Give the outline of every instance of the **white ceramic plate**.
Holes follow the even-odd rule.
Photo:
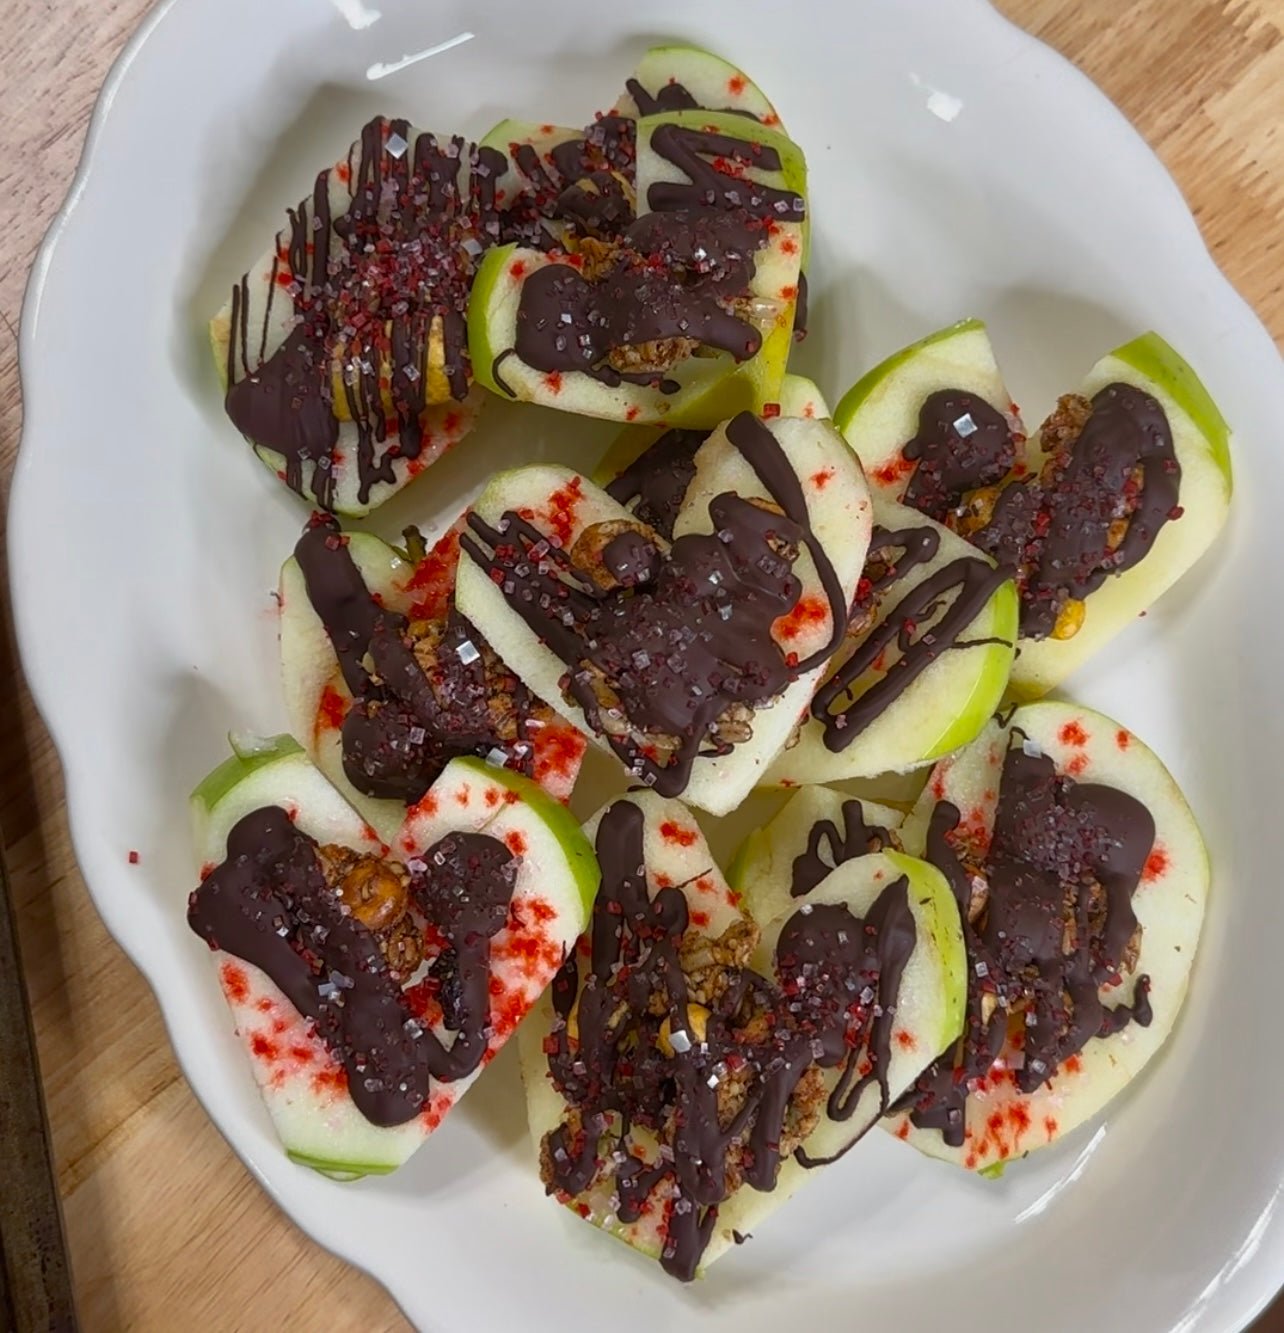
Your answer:
[[[1284,374],[1270,339],[1213,266],[1174,184],[1114,109],[1079,74],[975,0],[836,0],[784,7],[772,0],[656,0],[648,6],[443,0],[288,0],[176,0],[155,11],[107,83],[73,192],[35,267],[21,337],[27,423],[14,491],[10,536],[14,598],[25,668],[64,761],[76,851],[104,920],[157,989],[185,1074],[221,1129],[280,1204],[317,1240],[376,1275],[424,1328],[776,1329],[790,1327],[1233,1329],[1247,1322],[1284,1276],[1284,1218],[1275,1215],[1284,1168],[1284,1039],[1279,1006],[1284,821],[1278,815],[1282,639],[1272,608],[1284,474],[1278,443]],[[988,318],[1016,393],[1033,421],[1107,349],[1152,326],[1197,366],[1239,433],[1237,506],[1225,541],[1161,606],[1072,684],[1076,694],[1133,726],[1169,761],[1203,822],[1217,869],[1211,913],[1187,1012],[1166,1055],[1103,1120],[992,1182],[964,1177],[879,1135],[814,1183],[705,1282],[684,1290],[543,1199],[526,1138],[515,1061],[505,1058],[406,1171],[344,1189],[286,1162],[232,1036],[203,946],[183,924],[193,874],[184,794],[223,753],[227,727],[281,728],[271,588],[304,514],[222,419],[203,324],[280,215],[373,112],[403,113],[430,127],[479,133],[505,113],[578,124],[609,101],[644,46],[674,36],[710,45],[742,64],[767,88],[811,160],[815,227],[813,326],[801,363],[834,396],[880,355],[958,316]],[[515,454],[588,460],[604,430],[536,411],[499,409],[486,430],[377,517],[380,530],[452,516],[488,467]],[[473,38],[389,74],[388,66],[469,31]]]

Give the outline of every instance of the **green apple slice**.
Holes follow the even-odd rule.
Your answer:
[[[1181,518],[1164,523],[1147,555],[1130,569],[1109,579],[1086,598],[1083,624],[1071,639],[1022,639],[1012,676],[1013,695],[1024,700],[1049,692],[1167,590],[1210,548],[1226,519],[1232,491],[1231,430],[1193,370],[1157,333],[1149,332],[1107,355],[1093,367],[1079,392],[1089,398],[1114,382],[1132,385],[1156,399],[1167,417],[1181,474],[1178,502]]]
[[[687,93],[697,108],[747,115],[766,126],[781,129],[780,119],[773,105],[759,87],[739,68],[711,52],[691,45],[672,44],[652,47],[640,60],[630,79],[653,101],[665,98],[665,88],[675,88],[668,96],[671,100],[681,89]],[[615,114],[636,119],[641,115],[633,89],[629,89],[616,101]]]
[[[529,780],[473,759],[452,760],[396,839],[401,857],[423,852],[448,832],[466,830],[500,838],[519,861],[508,921],[491,943],[491,1030],[481,1067],[466,1079],[435,1084],[422,1112],[408,1123],[391,1127],[375,1126],[362,1115],[349,1095],[344,1070],[321,1038],[265,972],[223,951],[213,956],[237,1032],[279,1137],[290,1158],[339,1180],[395,1170],[419,1147],[507,1040],[555,974],[585,924],[597,881],[596,862],[589,845],[567,812]],[[285,809],[300,830],[320,843],[338,843],[363,853],[386,855],[385,846],[288,736],[264,741],[248,759],[234,755],[199,784],[191,800],[195,842],[204,877],[223,858],[230,829],[246,815],[271,804]],[[439,1020],[430,1026],[444,1038],[447,1031]]]
[[[988,841],[1009,735],[1014,731],[1054,761],[1057,771],[1083,783],[1103,784],[1129,794],[1146,806],[1155,821],[1155,842],[1131,904],[1143,931],[1135,967],[1118,986],[1101,989],[1106,1006],[1131,1002],[1137,977],[1149,976],[1152,1020],[1145,1028],[1134,1023],[1113,1036],[1093,1038],[1032,1094],[1019,1091],[1008,1067],[1016,1052],[1006,1046],[991,1074],[974,1086],[966,1107],[966,1137],[962,1148],[949,1147],[938,1132],[916,1128],[905,1113],[890,1118],[886,1127],[926,1153],[969,1169],[986,1170],[1054,1143],[1097,1114],[1141,1071],[1169,1038],[1183,1003],[1200,935],[1210,884],[1210,867],[1203,839],[1185,797],[1159,759],[1130,731],[1101,714],[1072,703],[1045,701],[1017,708],[1005,725],[995,720],[970,748],[939,763],[902,831],[906,847],[921,851],[935,804],[947,800],[957,807],[968,834]]]
[[[209,337],[219,383],[226,390],[230,377],[240,381],[255,372],[280,349],[294,326],[295,310],[289,291],[293,276],[290,267],[291,227],[288,221],[237,284],[235,342],[233,326],[234,301],[230,298],[209,322]],[[333,493],[326,507],[339,514],[360,517],[382,504],[470,432],[486,395],[471,390],[463,401],[451,401],[446,380],[430,355],[423,369],[429,402],[421,416],[421,449],[414,458],[394,454],[388,458],[392,479],[375,479],[363,500],[357,460],[361,441],[357,424],[341,418],[332,463]],[[353,166],[361,157],[360,139],[325,175],[331,222],[345,216],[352,202],[356,173]],[[260,461],[284,482],[287,463],[281,454],[261,443],[249,440]],[[308,504],[320,504],[312,464],[304,464],[299,493]],[[460,154],[458,183],[465,199],[470,195],[468,154]],[[313,200],[310,196],[293,211],[304,218],[313,217]],[[411,126],[406,135],[411,150],[421,132]],[[342,243],[335,235],[330,243],[337,247]]]
[[[898,831],[904,817],[902,812],[822,786],[800,787],[767,825],[753,830],[737,850],[726,875],[730,884],[739,895],[748,914],[762,924],[786,913],[798,905],[802,894],[794,895],[795,865],[801,858],[832,868],[850,859],[870,854],[868,840],[860,836],[860,830]]]
[[[963,945],[957,910],[944,878],[927,863],[895,855],[866,857],[833,873],[815,891],[810,901],[842,905],[863,918],[887,887],[905,878],[915,927],[915,944],[902,976],[890,1041],[889,1092],[895,1098],[908,1087],[937,1052],[945,1049],[960,1031],[965,990]],[[723,880],[696,823],[680,803],[641,791],[622,799],[636,804],[643,813],[643,849],[648,891],[653,898],[662,886],[678,887],[687,901],[693,930],[713,939],[741,918],[733,890]],[[586,1220],[650,1258],[659,1258],[666,1244],[672,1182],[660,1181],[638,1221],[624,1223],[617,1218],[612,1177],[604,1170],[580,1197],[562,1200]],[[537,1152],[546,1135],[562,1124],[569,1106],[550,1078],[546,1043],[554,1029],[553,1008],[546,995],[518,1036],[531,1132]],[[697,1271],[700,1275],[737,1244],[737,1236],[755,1229],[807,1180],[811,1171],[793,1157],[782,1163],[773,1189],[762,1193],[743,1185],[718,1206],[717,1220]],[[844,1151],[871,1126],[879,1111],[879,1090],[873,1083],[862,1094],[850,1119],[831,1121],[826,1116],[802,1146],[811,1158],[821,1158]],[[767,926],[750,964],[765,977],[775,975],[775,944],[790,913]],[[645,1153],[655,1149],[655,1138],[635,1129],[632,1141]],[[604,810],[585,827],[594,838]]]
[[[766,424],[781,445],[803,488],[813,532],[834,566],[848,604],[855,593],[869,532],[870,505],[857,461],[828,422],[778,418]],[[487,524],[496,525],[507,511],[530,511],[532,524],[568,551],[585,528],[595,523],[628,519],[628,512],[591,482],[564,468],[540,465],[498,475],[480,496],[474,510]],[[460,564],[457,586],[457,606],[527,686],[587,735],[592,731],[581,709],[564,699],[559,685],[567,667],[509,605],[500,587],[471,559]],[[760,779],[771,759],[785,743],[808,702],[823,667],[817,666],[794,680],[770,706],[756,710],[751,739],[736,745],[730,755],[697,757],[683,798],[717,815],[733,809]],[[727,491],[747,498],[768,496],[761,480],[720,428],[712,434],[696,455],[696,470],[674,532],[712,532],[708,503]],[[828,642],[833,623],[811,554],[804,550],[794,568],[804,587],[795,611],[777,623],[777,639],[802,660]]]
[[[653,386],[626,383],[611,385],[580,371],[540,371],[518,359],[515,348],[523,283],[550,263],[580,265],[579,256],[515,247],[500,247],[486,254],[474,282],[469,310],[469,350],[476,379],[497,394],[585,415],[638,423],[709,428],[743,410],[758,411],[777,400],[790,351],[802,252],[806,239],[805,222],[772,222],[769,236],[755,257],[755,271],[747,295],[762,311],[753,317],[763,333],[758,353],[740,365],[726,352],[687,357],[664,374],[680,387],[672,394]],[[747,168],[745,180],[779,185],[806,195],[806,163],[799,149],[787,139],[742,117],[703,112],[651,117],[639,123],[637,186],[641,209],[651,184],[685,177],[681,171],[650,149],[650,137],[662,123],[713,129],[746,142],[774,147],[782,161],[779,172]]]
[[[903,456],[904,446],[916,436],[921,406],[935,392],[952,389],[974,394],[1011,419],[1020,431],[1019,416],[1003,381],[984,322],[973,318],[940,330],[897,352],[869,371],[841,398],[834,412],[835,423],[862,461],[875,495],[900,502],[916,464]]]
[[[922,673],[872,719],[844,749],[829,749],[821,722],[813,715],[803,724],[796,743],[781,752],[764,779],[767,786],[821,783],[911,770],[965,745],[980,731],[999,703],[1007,684],[1016,640],[1018,608],[1016,590],[1011,580],[1000,583],[950,646],[944,645]],[[878,604],[874,626],[840,649],[833,662],[838,671],[878,629],[907,620],[901,609],[920,585],[957,561],[982,562],[986,570],[995,564],[945,527],[912,510],[875,495],[874,506],[875,527],[889,531],[922,530],[935,533],[939,543],[935,556],[901,576]],[[872,690],[894,686],[902,655],[894,639],[852,684],[847,697],[859,700]],[[950,608],[943,601],[932,621],[916,620],[916,636],[930,634]]]
[[[407,813],[400,802],[367,796],[350,783],[344,769],[341,727],[353,702],[328,635],[308,596],[306,584],[297,560],[292,556],[283,566],[280,578],[280,638],[281,676],[291,732],[302,739],[306,752],[320,770],[386,841],[391,841]],[[346,533],[348,551],[371,595],[386,609],[404,614],[411,620],[444,618],[451,603],[459,553],[458,540],[462,521],[452,526],[418,562],[410,562],[396,549],[369,533]],[[533,777],[558,800],[570,800],[586,743],[571,725],[560,718],[539,729],[532,738]]]

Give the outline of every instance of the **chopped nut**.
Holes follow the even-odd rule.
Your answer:
[[[1063,641],[1073,638],[1082,627],[1087,606],[1083,600],[1073,598],[1066,601],[1057,618],[1050,637],[1056,640]]]
[[[737,702],[731,704],[722,714],[714,725],[713,734],[717,741],[727,744],[736,744],[745,742],[751,739],[753,734],[752,725],[754,710],[749,705]]]
[[[987,526],[990,522],[1001,491],[1001,486],[995,485],[977,489],[966,496],[962,504],[948,518],[947,525],[962,536],[967,537]]]
[[[380,932],[395,926],[407,913],[409,902],[409,876],[402,867],[369,856],[360,858],[357,863],[347,870],[338,886],[338,892],[342,901],[356,919],[373,931]]]
[[[1044,453],[1053,461],[1056,455],[1072,448],[1093,412],[1091,401],[1081,395],[1071,394],[1060,397],[1054,411],[1043,424],[1040,433],[1040,443]]]
[[[577,252],[582,261],[581,272],[586,281],[593,282],[605,276],[613,266],[618,252],[617,243],[586,236],[578,241]]]
[[[570,559],[575,568],[590,577],[597,586],[608,591],[621,586],[614,574],[605,566],[604,553],[610,543],[626,532],[635,532],[647,543],[658,545],[659,540],[656,534],[645,525],[634,520],[620,519],[590,524],[581,531],[570,551]]]
[[[707,1023],[711,1012],[701,1004],[687,1004],[685,1023],[678,1029],[687,1033],[691,1044],[700,1045],[707,1040]],[[670,1017],[666,1016],[661,1024],[657,1037],[657,1046],[668,1057],[672,1058],[679,1052],[672,1042],[673,1030]]]
[[[615,370],[631,374],[662,373],[689,357],[700,345],[695,339],[675,337],[634,344],[628,344],[612,348],[608,354],[607,361]]]
[[[416,971],[423,960],[423,935],[412,918],[408,915],[388,929],[379,933],[378,938],[380,946],[394,979],[404,983]]]
[[[981,1021],[983,1025],[988,1025],[998,1005],[997,996],[992,992],[982,992],[980,999]]]
[[[1136,927],[1125,948],[1122,960],[1122,970],[1127,974],[1133,973],[1136,969],[1138,964],[1144,929],[1140,923]]]

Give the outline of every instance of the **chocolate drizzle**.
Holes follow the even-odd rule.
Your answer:
[[[604,878],[593,911],[587,976],[573,954],[553,985],[556,1022],[547,1044],[550,1078],[568,1102],[569,1118],[545,1138],[544,1153],[549,1189],[580,1196],[605,1172],[610,1173],[620,1222],[638,1221],[654,1189],[667,1181],[672,1189],[660,1263],[681,1281],[693,1278],[716,1224],[719,1206],[741,1182],[761,1191],[774,1188],[789,1127],[799,1113],[793,1102],[815,1067],[842,1070],[826,1108],[841,1119],[851,1115],[865,1087],[878,1082],[885,1108],[891,1033],[901,976],[916,941],[904,878],[885,890],[864,922],[840,905],[804,910],[785,923],[776,952],[777,984],[744,967],[728,967],[706,1013],[703,1032],[667,1053],[661,1044],[662,1024],[675,1034],[691,1028],[689,981],[683,967],[683,938],[689,927],[688,903],[679,888],[665,887],[648,894],[641,809],[622,799],[604,813],[595,843]],[[629,1151],[634,1126],[668,1139],[658,1157],[646,1162]],[[858,1074],[859,1057],[866,1046],[870,1069]]]
[[[495,529],[473,513],[460,546],[497,582],[508,605],[569,668],[562,689],[633,773],[666,796],[685,791],[696,757],[729,755],[735,743],[719,731],[731,717],[741,728],[754,710],[780,694],[792,681],[829,657],[844,631],[847,607],[841,583],[812,530],[799,481],[773,434],[746,412],[726,426],[728,440],[746,457],[781,513],[725,492],[708,503],[714,533],[686,533],[665,552],[643,533],[631,532],[612,542],[603,553],[612,584],[603,588],[546,541],[538,529],[510,510]],[[828,601],[834,628],[827,644],[804,660],[791,662],[772,636],[772,625],[796,605],[802,588],[791,568],[802,546],[809,550]]]
[[[525,731],[531,714],[538,709],[521,683],[501,665],[477,631],[452,607],[443,623],[422,626],[417,640],[405,616],[382,607],[369,592],[334,519],[320,519],[309,526],[294,548],[310,601],[327,632],[354,703],[343,720],[341,735],[345,775],[366,796],[416,802],[454,756],[505,750],[513,767],[530,772],[534,749]]]
[[[841,753],[892,705],[944,651],[981,645],[991,640],[962,641],[960,637],[1011,573],[975,556],[963,556],[940,567],[899,599],[817,691],[811,705],[812,716],[823,725],[823,742],[831,752]],[[917,566],[933,560],[939,548],[939,533],[927,527],[890,531],[880,527],[873,532],[867,562],[869,598],[882,596]],[[851,694],[857,683],[894,644],[898,655],[882,675],[860,694]],[[864,609],[858,604],[852,617],[855,622]]]
[[[389,970],[374,934],[344,907],[338,894],[327,884],[315,841],[297,829],[283,809],[265,806],[241,819],[228,834],[227,857],[190,896],[188,917],[191,928],[214,949],[226,951],[268,974],[344,1067],[352,1100],[365,1118],[377,1126],[396,1126],[415,1118],[428,1099],[431,1080],[453,1082],[477,1070],[486,1048],[489,1013],[490,940],[505,923],[517,866],[505,845],[483,834],[450,833],[424,855],[424,869],[411,878],[412,899],[446,942],[458,978],[457,999],[449,1019],[455,1038],[449,1046],[419,1023]]]
[[[549,263],[529,275],[521,285],[514,348],[521,361],[544,373],[582,371],[610,387],[626,382],[652,386],[672,395],[681,385],[659,369],[621,370],[607,358],[622,351],[677,339],[725,351],[741,361],[757,354],[762,336],[754,325],[730,312],[731,301],[748,293],[754,270],[756,252],[767,236],[761,225],[734,213],[706,209],[643,216],[627,227],[605,273],[590,281],[569,263]]]
[[[1013,1034],[1024,1059],[1015,1076],[1016,1087],[1027,1094],[1052,1078],[1060,1065],[1093,1038],[1112,1036],[1133,1021],[1145,1027],[1151,1020],[1148,976],[1136,978],[1133,1006],[1105,1007],[1099,989],[1120,979],[1140,936],[1131,900],[1154,843],[1154,820],[1147,808],[1129,794],[1101,784],[1080,784],[1058,774],[1050,757],[1028,752],[1018,737],[1005,756],[992,838],[984,858],[961,850],[958,808],[943,800],[934,807],[929,824],[926,856],[947,877],[961,909],[969,964],[967,1022],[960,1044],[930,1067],[904,1100],[917,1127],[939,1130],[949,1145],[962,1146],[970,1081],[987,1075]]]
[[[844,802],[841,813],[843,824],[841,831],[833,820],[818,820],[809,831],[806,849],[793,861],[790,892],[793,897],[802,897],[810,893],[838,866],[858,857],[881,850],[891,842],[889,831],[882,826],[865,824],[863,805],[853,797]],[[827,849],[828,859],[822,852],[822,847]]]
[[[979,395],[949,388],[929,395],[920,410],[917,434],[904,446],[903,457],[918,464],[904,491],[903,503],[942,523],[970,491],[999,483],[1016,464],[1016,439],[1006,417]]]
[[[605,488],[610,496],[626,507],[632,504],[635,516],[667,540],[672,540],[675,522],[696,472],[695,455],[710,435],[710,431],[675,428],[665,432]]]
[[[406,121],[377,118],[367,124],[347,164],[353,199],[344,215],[331,216],[329,171],[318,175],[312,199],[289,212],[288,270],[274,260],[257,351],[251,358],[247,279],[233,288],[226,408],[233,422],[256,445],[282,455],[287,483],[325,508],[333,506],[340,430],[334,399],[336,381],[342,385],[342,413],[356,425],[358,501],[368,503],[373,486],[394,481],[396,458],[417,459],[425,445],[421,420],[428,402],[430,365],[440,364],[450,399],[463,400],[471,382],[464,317],[476,255],[505,236],[505,217],[496,205],[494,182],[506,166],[502,153],[425,133],[414,135]],[[265,357],[271,308],[280,287],[293,301],[293,326],[275,352]]]
[[[790,189],[772,186],[746,177],[730,174],[726,167],[774,172],[781,171],[781,159],[775,148],[733,136],[664,122],[653,130],[650,148],[685,174],[688,181],[657,181],[648,186],[647,207],[658,212],[713,208],[744,214],[762,224],[772,221],[802,223],[807,212],[803,196]]]

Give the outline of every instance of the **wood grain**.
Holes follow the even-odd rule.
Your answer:
[[[0,672],[10,704],[0,742],[0,821],[10,853],[12,890],[31,995],[82,1322],[85,1329],[238,1328],[405,1329],[405,1322],[379,1286],[314,1246],[278,1213],[211,1128],[176,1069],[155,1002],[141,978],[109,939],[90,904],[69,847],[58,763],[20,679],[7,626],[0,644]],[[1003,12],[1067,54],[1115,99],[1160,153],[1191,201],[1214,255],[1281,342],[1284,328],[1284,0],[1000,0]],[[5,500],[21,424],[15,333],[28,264],[71,179],[95,96],[111,61],[147,6],[145,0],[6,0],[6,70],[23,72],[0,82],[0,382],[0,480]]]

